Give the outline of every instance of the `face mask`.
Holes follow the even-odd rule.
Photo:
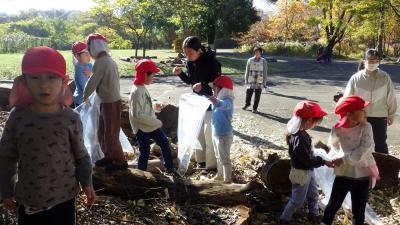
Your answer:
[[[379,64],[379,63],[374,64],[370,64],[366,63],[366,69],[370,71],[374,71],[378,68]]]

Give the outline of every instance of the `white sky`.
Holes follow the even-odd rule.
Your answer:
[[[46,10],[57,9],[72,10],[76,10],[85,11],[93,6],[93,0],[0,0],[0,12],[11,14],[18,14],[19,11],[31,9]],[[255,7],[264,11],[268,10],[269,8],[266,0],[252,0]]]

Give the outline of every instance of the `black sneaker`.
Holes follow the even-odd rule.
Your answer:
[[[253,113],[258,113],[258,110],[257,109],[253,109],[252,112]]]
[[[104,167],[112,163],[112,160],[105,158],[103,158],[95,162],[95,166],[98,167]]]
[[[245,110],[251,105],[244,105],[246,106],[242,107],[243,110]]]
[[[119,164],[111,163],[105,166],[105,171],[109,173],[119,171],[123,171],[128,169],[128,165],[127,161],[125,161],[121,164]]]

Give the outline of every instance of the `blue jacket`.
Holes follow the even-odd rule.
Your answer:
[[[213,134],[218,136],[227,135],[232,135],[233,133],[232,123],[233,107],[233,99],[229,98],[224,98],[226,99],[217,99],[217,103],[212,105],[212,126]]]
[[[76,85],[75,91],[73,95],[74,102],[76,105],[80,105],[83,101],[83,92],[86,84],[89,78],[83,73],[85,69],[90,69],[88,70],[92,71],[92,64],[90,63],[84,65],[84,64],[77,63],[75,66],[75,71],[74,75],[75,87]]]

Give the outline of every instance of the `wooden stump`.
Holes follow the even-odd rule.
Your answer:
[[[380,153],[374,152],[373,155],[377,164],[381,178],[382,179],[377,182],[377,187],[385,187],[398,186],[399,184],[400,159],[397,158],[393,156]]]
[[[289,179],[290,165],[290,159],[281,159],[277,158],[277,155],[270,155],[268,158],[267,163],[261,170],[260,175],[261,179],[269,190],[275,193],[282,193],[280,194],[290,193],[291,189],[291,183]]]

